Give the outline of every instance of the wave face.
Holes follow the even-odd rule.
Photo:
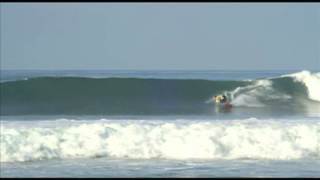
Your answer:
[[[293,121],[259,120],[251,118],[249,119],[225,121],[185,121],[181,120],[178,122],[151,121],[118,121],[102,120],[94,122],[66,123],[59,122],[50,126],[40,126],[38,121],[36,125],[21,125],[17,126],[1,125],[1,162],[32,161],[49,159],[82,158],[98,157],[121,158],[148,159],[152,158],[167,159],[265,159],[281,160],[302,159],[308,158],[320,159],[320,121],[311,122]],[[64,126],[60,124],[69,124]]]
[[[311,73],[307,71],[303,71],[298,73],[272,78],[247,81],[206,80],[160,79],[118,78],[105,78],[97,79],[93,78],[71,77],[41,77],[0,83],[1,93],[1,115],[18,115],[35,114],[40,115],[44,114],[49,115],[63,114],[68,115],[126,115],[171,114],[211,114],[214,104],[210,100],[212,96],[222,93],[226,93],[231,102],[235,106],[241,107],[268,108],[274,110],[302,110],[307,107],[312,108],[319,112],[320,73]]]

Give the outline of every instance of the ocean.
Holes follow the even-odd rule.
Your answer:
[[[200,71],[184,70],[69,70],[50,71],[45,70],[2,70],[0,82],[1,106],[0,177],[320,177],[320,72],[304,70],[300,71],[285,70],[269,71],[222,71],[204,70]],[[233,107],[226,109],[214,103],[212,97],[219,94],[225,94]]]

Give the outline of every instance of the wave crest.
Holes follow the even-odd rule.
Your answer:
[[[312,73],[309,71],[304,70],[304,71],[299,72],[281,76],[284,77],[293,77],[295,81],[301,82],[302,83],[306,86],[308,94],[308,97],[313,100],[318,101],[320,102],[320,72],[316,73]]]

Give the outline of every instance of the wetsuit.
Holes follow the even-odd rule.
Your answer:
[[[227,97],[224,95],[221,96],[223,97],[220,102],[223,103],[227,102]]]

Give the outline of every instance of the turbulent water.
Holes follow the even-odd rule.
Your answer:
[[[73,121],[68,123],[68,120],[59,120],[52,124],[34,125],[34,122],[21,124],[7,122],[2,128],[1,145],[1,161],[6,162],[44,160],[44,159],[63,158],[61,159],[80,157],[104,157],[146,159],[154,158],[173,159],[241,159],[245,158],[256,159],[269,159],[282,160],[308,158],[320,158],[320,140],[319,136],[320,128],[320,121],[311,120],[307,122],[285,121],[279,122],[275,120],[269,120],[264,122],[260,120],[254,119],[223,121],[193,120],[178,120],[171,122],[166,121],[132,120],[121,120],[123,121],[101,119],[97,121]]]
[[[35,171],[35,166],[40,165],[49,172],[48,176],[69,177],[86,177],[77,171],[64,172],[78,167],[81,171],[88,171],[89,177],[185,177],[181,173],[181,169],[191,176],[199,177],[232,176],[278,176],[291,177],[290,171],[296,171],[295,177],[320,177],[320,172],[314,169],[320,169],[320,72],[300,71],[300,72],[276,74],[254,73],[249,76],[244,73],[241,79],[237,73],[229,73],[229,78],[225,77],[223,72],[207,73],[189,73],[168,75],[153,73],[146,75],[135,73],[110,74],[98,77],[78,75],[66,76],[41,75],[23,76],[17,73],[13,76],[8,76],[0,82],[1,94],[1,137],[0,141],[1,151],[1,176],[8,177],[28,176],[32,177],[46,176]],[[226,94],[234,108],[226,110],[212,102],[212,96],[222,93]],[[124,168],[116,174],[106,170],[116,164]],[[241,169],[248,166],[248,162],[258,167],[245,173],[240,173]],[[284,167],[281,163],[297,163],[297,165]],[[90,167],[80,166],[79,162],[90,163]],[[133,166],[125,166],[133,162],[137,163]],[[56,170],[53,164],[60,163]],[[145,166],[154,167],[147,171]],[[232,174],[230,168],[236,169]],[[203,172],[204,167],[207,171]]]

